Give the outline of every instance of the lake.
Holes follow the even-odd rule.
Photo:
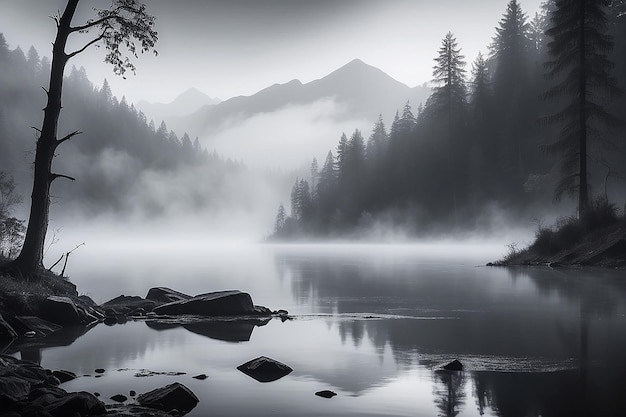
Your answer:
[[[101,303],[121,294],[145,296],[151,286],[166,286],[191,294],[236,288],[250,293],[255,303],[274,309],[287,309],[294,319],[285,321],[276,318],[266,323],[201,322],[183,326],[138,321],[109,327],[101,323],[77,338],[71,334],[61,346],[27,349],[15,355],[38,359],[45,368],[70,370],[81,377],[62,385],[64,389],[98,392],[106,403],[113,394],[141,393],[177,381],[189,387],[201,401],[188,416],[429,416],[626,416],[621,400],[626,382],[626,283],[624,271],[533,268],[497,268],[481,266],[501,256],[506,248],[469,244],[369,245],[223,245],[173,241],[165,247],[156,243],[85,247],[70,259],[68,270],[79,290]],[[267,356],[289,365],[294,371],[276,382],[260,383],[235,368],[257,356]],[[441,372],[441,365],[458,358],[465,366],[465,372]],[[313,395],[319,390],[332,390],[338,394],[329,400]],[[199,374],[209,375],[204,381],[191,378]],[[95,368],[107,369],[101,376],[94,373]]]

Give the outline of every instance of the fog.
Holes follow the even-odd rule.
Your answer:
[[[245,119],[233,118],[225,121],[218,129],[214,129],[200,138],[203,145],[209,149],[215,149],[218,153],[234,160],[240,160],[253,169],[269,169],[281,171],[301,171],[303,167],[307,170],[314,156],[322,164],[329,150],[335,151],[339,139],[344,131],[347,135],[358,128],[368,133],[375,120],[356,119],[349,116],[347,103],[338,103],[334,98],[326,98],[306,105],[289,105],[277,111],[257,114]]]

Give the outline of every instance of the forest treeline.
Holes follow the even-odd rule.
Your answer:
[[[59,135],[65,135],[76,130],[82,131],[65,145],[54,162],[55,171],[76,178],[76,182],[60,182],[53,187],[54,201],[64,200],[64,210],[72,210],[78,205],[92,215],[123,210],[132,211],[139,207],[155,215],[168,210],[168,206],[177,204],[171,200],[192,200],[199,206],[205,207],[211,204],[211,200],[226,193],[226,178],[236,177],[246,170],[241,163],[222,158],[215,151],[209,152],[201,146],[197,137],[192,139],[186,132],[180,137],[167,127],[166,123],[149,120],[124,98],[120,100],[113,95],[106,79],[100,88],[93,86],[84,68],[73,67],[64,80],[63,110],[59,125]],[[47,84],[50,74],[50,60],[31,46],[25,54],[19,46],[12,50],[0,32],[0,141],[0,171],[4,172],[7,180],[11,178],[15,194],[28,195],[32,173],[32,164],[38,132],[35,128],[41,122]],[[163,193],[153,195],[147,202],[144,194],[138,195],[138,189],[146,189],[161,180]],[[211,177],[211,181],[200,181],[192,175],[180,177],[183,171],[193,171],[196,176]],[[150,172],[155,181],[146,183]],[[182,180],[176,187],[174,178]]]
[[[434,51],[433,92],[425,103],[407,103],[396,114],[390,126],[385,125],[382,114],[370,132],[355,131],[349,135],[343,134],[335,150],[330,150],[321,165],[315,158],[311,164],[310,174],[296,180],[291,193],[290,213],[281,203],[276,216],[272,239],[287,239],[305,237],[354,236],[380,226],[400,226],[405,234],[416,235],[439,227],[473,229],[481,217],[489,216],[489,207],[501,207],[514,217],[533,205],[560,198],[576,191],[567,175],[569,153],[561,156],[558,138],[563,135],[563,126],[553,122],[565,118],[560,110],[567,103],[568,97],[549,93],[555,81],[546,76],[552,58],[549,52],[551,17],[557,7],[555,1],[546,1],[531,19],[521,8],[519,2],[511,0],[497,25],[490,46],[469,65],[462,51],[462,39],[458,40],[451,31],[446,34],[438,51]],[[620,180],[626,161],[623,138],[625,130],[593,125],[597,138],[589,144],[588,159],[591,196],[624,204],[624,187]],[[624,1],[606,2],[607,36],[615,43],[607,54],[618,85],[626,86],[626,5]],[[616,119],[626,120],[626,101],[618,93],[612,100],[594,97]]]

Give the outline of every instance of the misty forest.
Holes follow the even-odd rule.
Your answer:
[[[209,9],[243,18],[236,29],[255,37],[253,9],[269,20],[321,11],[343,17],[368,9],[377,1],[318,2],[214,0],[175,6],[166,2],[61,0],[49,19],[55,34],[49,51],[25,45],[7,28],[0,27],[0,416],[34,416],[311,415],[551,417],[625,415],[621,397],[626,377],[626,288],[623,275],[626,259],[626,0],[546,0],[535,10],[524,10],[520,0],[501,0],[491,39],[475,57],[464,53],[464,37],[438,23],[439,48],[420,58],[432,77],[412,88],[357,57],[349,56],[346,64],[314,81],[277,83],[251,94],[215,99],[192,87],[167,104],[115,95],[118,77],[131,84],[148,58],[154,59],[182,38],[167,41],[167,21],[182,10],[199,15]],[[111,75],[94,81],[79,59],[94,51]],[[182,78],[209,50],[194,51],[171,78]],[[393,1],[396,6],[435,10],[434,2]],[[28,4],[0,6],[28,10]],[[206,44],[221,42],[207,35]]]
[[[626,69],[626,25],[621,17],[624,4],[614,1],[602,24],[606,31],[597,35],[612,37],[592,43],[589,54],[599,62],[572,63],[571,50],[550,37],[552,2],[546,2],[531,20],[516,2],[510,2],[495,31],[493,42],[469,66],[462,51],[462,41],[449,31],[442,40],[440,50],[434,51],[433,92],[424,103],[407,103],[396,112],[390,126],[386,126],[382,114],[369,132],[354,131],[342,134],[335,149],[330,149],[324,161],[312,160],[309,173],[295,180],[291,193],[289,214],[283,205],[279,206],[273,237],[278,238],[345,236],[365,235],[378,225],[395,226],[418,236],[437,230],[463,230],[490,227],[488,216],[492,215],[494,207],[502,208],[513,218],[527,218],[539,206],[549,212],[548,203],[573,197],[570,212],[600,209],[608,204],[623,206],[626,202],[621,169],[625,164],[623,123],[626,108],[620,88]],[[578,125],[578,71],[589,71],[585,104],[587,113],[584,128]],[[582,128],[587,130],[586,175],[582,175],[579,167],[577,142]],[[590,190],[582,201],[578,201],[578,189]]]

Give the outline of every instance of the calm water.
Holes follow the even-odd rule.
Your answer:
[[[247,416],[527,416],[626,415],[621,400],[626,383],[626,280],[623,272],[595,270],[501,269],[478,266],[500,256],[505,249],[467,245],[347,246],[206,246],[198,242],[166,247],[139,245],[123,248],[94,247],[70,260],[70,272],[79,288],[100,303],[121,294],[144,296],[150,287],[164,285],[191,294],[226,289],[240,289],[250,292],[256,304],[289,310],[295,319],[283,322],[275,318],[263,326],[213,322],[182,326],[156,326],[140,321],[113,326],[97,325],[67,346],[27,349],[16,355],[39,358],[44,367],[69,370],[83,376],[62,386],[66,389],[99,392],[104,400],[117,393],[142,392],[177,381],[187,385],[201,400],[190,416]],[[295,372],[273,383],[259,383],[235,369],[238,365],[263,354],[291,366]],[[464,373],[439,372],[437,367],[457,357],[467,366]],[[142,370],[187,373],[177,376],[164,374],[136,378]],[[339,394],[330,400],[317,397],[314,393],[327,388]],[[191,377],[204,372],[210,377],[202,382]],[[105,375],[95,378],[95,368],[106,368]],[[70,334],[68,338],[55,343],[68,344],[77,336]]]

